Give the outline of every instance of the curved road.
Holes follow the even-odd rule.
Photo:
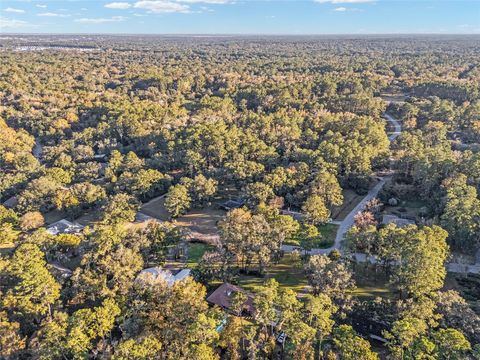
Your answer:
[[[319,254],[327,254],[336,249],[340,249],[342,246],[342,242],[347,232],[354,224],[354,219],[357,214],[363,210],[368,202],[377,196],[380,191],[389,177],[380,177],[380,180],[355,207],[339,224],[334,244],[332,247],[324,249],[315,248],[308,252],[312,255]],[[385,113],[384,118],[393,125],[394,131],[388,137],[391,143],[400,135],[402,129],[400,124],[397,119],[394,118],[390,115]],[[288,245],[283,245],[281,249],[286,252],[291,252],[299,247]]]
[[[309,253],[310,255],[323,254],[325,255],[330,253],[333,249],[341,249],[343,240],[349,229],[353,226],[355,215],[359,212],[363,210],[367,202],[376,197],[383,186],[390,177],[380,177],[380,180],[345,218],[344,220],[339,223],[339,227],[336,236],[334,245],[332,247],[325,249],[312,249]],[[475,264],[467,264],[451,262],[445,264],[446,268],[448,272],[468,274],[469,273],[480,274],[480,250],[478,250]],[[391,143],[401,134],[402,128],[398,120],[390,115],[385,113],[384,118],[392,124],[394,130],[388,137]],[[353,256],[358,262],[367,262],[374,263],[377,261],[375,257],[368,257],[364,254],[360,253],[354,253]],[[281,249],[286,252],[291,252],[294,250],[299,249],[299,247],[287,245],[283,245]]]

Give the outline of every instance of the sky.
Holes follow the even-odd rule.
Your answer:
[[[129,34],[329,34],[384,34],[429,33],[480,34],[480,0],[213,0],[117,0],[113,1],[95,0],[0,0],[0,33],[106,33]]]

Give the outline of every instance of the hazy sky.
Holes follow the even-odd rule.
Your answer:
[[[480,0],[292,0],[151,0],[133,1],[31,0],[0,0],[0,32],[43,33],[197,33],[233,34],[323,34],[398,33],[475,33],[480,34]]]

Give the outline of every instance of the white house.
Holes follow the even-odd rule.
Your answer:
[[[78,223],[73,223],[65,219],[62,219],[52,224],[47,228],[47,232],[48,232],[53,235],[56,235],[62,233],[67,233],[72,234],[79,233],[84,227],[84,226]]]
[[[151,280],[155,281],[159,279],[165,280],[170,287],[175,283],[184,279],[190,276],[191,269],[183,269],[179,271],[173,272],[167,269],[164,269],[160,267],[151,267],[153,268],[148,268],[141,271],[138,275],[136,279],[137,282],[143,282]]]

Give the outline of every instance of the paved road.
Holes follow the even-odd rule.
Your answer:
[[[376,197],[388,178],[389,177],[381,177],[377,185],[368,192],[368,193],[346,217],[339,225],[334,245],[332,247],[325,249],[313,249],[308,252],[311,255],[324,254],[324,255],[328,254],[335,249],[341,249],[343,240],[349,229],[353,226],[355,215],[359,212],[363,210],[367,202]],[[447,263],[446,266],[447,271],[454,273],[471,273],[480,274],[480,249],[477,254],[476,264]],[[401,134],[402,128],[400,123],[390,115],[385,113],[384,118],[394,126],[394,132],[390,134],[389,139],[391,143]],[[366,254],[360,253],[352,253],[352,258],[359,262],[365,262],[376,263],[376,257],[367,257]],[[302,250],[298,247],[289,245],[283,245],[281,249],[285,252],[291,252],[295,250]]]
[[[354,224],[355,216],[364,209],[367,203],[371,200],[376,197],[388,179],[388,177],[381,177],[380,180],[355,207],[341,222],[334,222],[339,225],[334,244],[332,247],[325,249],[312,249],[309,253],[313,255],[316,254],[327,254],[336,249],[341,249],[343,240],[347,232]],[[384,114],[384,118],[389,122],[393,124],[394,132],[389,137],[390,142],[394,141],[400,134],[402,129],[400,123],[394,118],[388,114]],[[283,245],[282,250],[289,253],[299,247],[296,247],[287,245]]]
[[[354,224],[355,217],[359,212],[363,211],[367,203],[377,196],[379,192],[383,187],[385,183],[388,178],[380,178],[380,180],[367,194],[355,207],[345,218],[341,223],[337,231],[334,245],[329,249],[324,249],[328,252],[336,248],[341,248],[341,244],[346,234]]]
[[[394,131],[389,137],[390,142],[392,142],[401,134],[402,128],[400,123],[394,118],[390,115],[386,113],[385,112],[384,117],[385,119],[393,125],[394,129]]]

